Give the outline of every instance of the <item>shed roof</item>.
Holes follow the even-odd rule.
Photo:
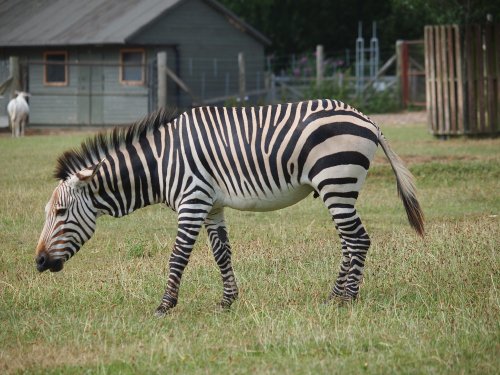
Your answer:
[[[54,46],[105,44],[125,44],[146,26],[185,0],[82,0],[0,0],[0,47]],[[215,0],[200,0],[207,3],[239,25],[238,29],[249,34],[265,45],[271,43],[265,36],[243,21],[230,11]]]

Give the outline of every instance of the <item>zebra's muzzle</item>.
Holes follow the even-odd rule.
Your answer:
[[[36,265],[37,269],[39,272],[43,272],[47,270],[47,268],[51,272],[58,272],[62,270],[64,265],[64,261],[60,258],[52,260],[45,254],[41,254],[37,256],[36,261]]]

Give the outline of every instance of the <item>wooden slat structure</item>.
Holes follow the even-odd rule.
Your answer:
[[[496,134],[500,132],[500,24],[488,24],[486,25],[469,25],[461,27],[454,25],[425,26],[425,33],[426,104],[428,113],[428,122],[431,133],[437,135],[484,134]]]

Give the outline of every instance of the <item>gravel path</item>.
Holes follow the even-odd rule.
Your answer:
[[[383,114],[374,114],[368,116],[376,123],[382,127],[385,125],[395,125],[418,124],[426,124],[427,120],[427,111],[404,111],[406,112]]]

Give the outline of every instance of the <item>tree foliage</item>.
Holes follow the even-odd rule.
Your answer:
[[[377,21],[377,32],[382,52],[393,51],[396,39],[423,39],[423,27],[428,24],[467,23],[481,23],[486,21],[486,14],[491,14],[496,22],[500,22],[500,1],[486,0],[380,0],[374,1],[360,0],[219,0],[240,17],[266,35],[273,43],[269,50],[284,55],[312,50],[316,44],[323,44],[329,53],[342,53],[346,48],[353,49],[358,32],[358,20],[363,22],[363,35],[366,41],[372,37],[372,21]]]

